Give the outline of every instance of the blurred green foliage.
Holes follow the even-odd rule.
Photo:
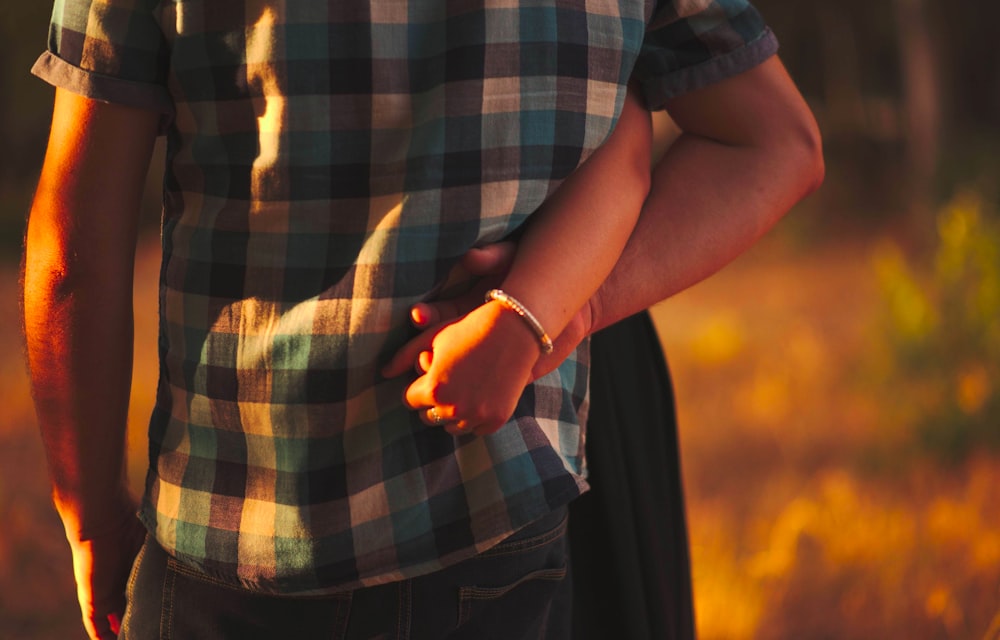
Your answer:
[[[994,211],[989,216],[982,198],[974,192],[963,192],[942,209],[937,218],[937,245],[932,259],[918,262],[923,266],[914,266],[895,245],[885,245],[874,261],[885,305],[879,325],[879,352],[873,353],[877,373],[890,409],[886,417],[896,423],[886,428],[907,431],[915,450],[950,461],[960,461],[974,449],[984,446],[1000,450],[1000,221]]]

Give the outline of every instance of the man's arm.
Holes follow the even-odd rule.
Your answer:
[[[24,264],[24,323],[29,369],[38,420],[50,468],[54,500],[73,552],[74,567],[85,624],[91,637],[110,637],[107,615],[122,616],[126,578],[143,533],[134,516],[135,504],[127,489],[125,477],[125,430],[132,364],[132,287],[138,211],[159,115],[154,112],[96,102],[57,88],[49,144],[27,227]]]
[[[793,205],[821,185],[824,169],[819,131],[811,112],[778,58],[773,57],[756,67],[730,78],[670,100],[667,110],[683,132],[654,169],[651,189],[635,229],[614,270],[591,301],[591,333],[690,287],[728,264],[770,229]]]
[[[819,131],[810,110],[777,57],[773,57],[750,70],[671,100],[666,107],[682,132],[653,170],[652,184],[636,225],[620,258],[602,286],[555,341],[555,352],[538,360],[531,374],[536,378],[554,369],[579,343],[583,337],[684,290],[728,264],[770,229],[793,205],[821,185],[824,171]],[[471,274],[494,277],[507,271],[515,253],[512,243],[500,243],[471,251],[462,262]],[[465,299],[419,304],[420,325],[424,326],[465,312]]]
[[[630,91],[616,126],[609,138],[558,187],[527,225],[510,268],[498,286],[524,304],[548,332],[562,333],[614,266],[636,222],[649,185],[650,117],[638,97]],[[388,376],[400,375],[421,354],[423,374],[407,389],[405,399],[412,408],[436,407],[431,415],[445,419],[449,431],[484,435],[496,431],[510,418],[538,357],[539,338],[527,324],[496,301],[482,303],[482,292],[477,292],[478,306],[459,321],[427,333],[402,348],[382,372]],[[422,413],[428,424],[436,424],[434,418]]]

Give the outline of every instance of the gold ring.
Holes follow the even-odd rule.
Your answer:
[[[427,415],[430,421],[435,425],[441,425],[446,421],[439,415],[437,407],[432,407],[428,410]]]

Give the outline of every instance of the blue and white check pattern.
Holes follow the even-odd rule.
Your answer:
[[[150,426],[151,461],[142,517],[161,545],[181,560],[221,579],[260,591],[289,593],[344,589],[427,573],[480,552],[585,490],[582,428],[587,396],[587,345],[551,374],[526,388],[511,422],[491,437],[456,437],[424,426],[400,402],[407,380],[383,380],[378,368],[409,336],[407,308],[438,291],[452,266],[469,248],[511,235],[611,132],[633,70],[654,108],[670,97],[748,68],[774,53],[775,41],[753,8],[739,0],[653,2],[597,0],[393,0],[382,2],[287,0],[56,0],[48,47],[33,69],[43,79],[89,97],[159,110],[168,142],[164,203],[159,390]]]

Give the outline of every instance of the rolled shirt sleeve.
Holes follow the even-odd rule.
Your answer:
[[[662,0],[657,6],[648,27],[633,74],[640,86],[650,109],[659,110],[671,98],[738,74],[759,64],[777,52],[777,40],[757,10],[745,0]]]
[[[173,104],[167,88],[169,49],[158,19],[158,3],[154,0],[56,0],[49,29],[47,49],[34,64],[32,73],[55,86],[92,99],[158,111],[168,119],[173,111]]]

